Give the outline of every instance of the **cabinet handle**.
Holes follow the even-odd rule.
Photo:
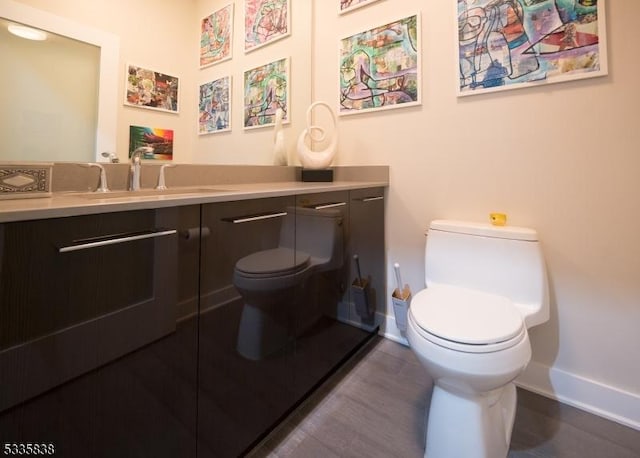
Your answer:
[[[62,253],[83,250],[104,246],[112,245],[134,241],[159,237],[176,234],[178,232],[175,230],[165,230],[154,232],[143,233],[134,235],[90,242],[76,245],[72,245],[59,248],[59,252]]]
[[[258,215],[247,216],[243,217],[231,218],[226,218],[222,221],[231,222],[234,224],[244,223],[275,218],[286,216],[288,212],[273,212],[275,213],[270,213]]]
[[[310,207],[317,210],[324,209],[346,206],[346,202],[333,202],[335,203],[330,203],[311,205]]]
[[[384,196],[376,196],[374,197],[370,197],[362,198],[361,201],[364,202],[368,202],[382,200],[384,199]]]

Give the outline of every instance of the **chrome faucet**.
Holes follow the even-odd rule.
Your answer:
[[[130,178],[130,191],[136,191],[140,190],[141,163],[141,157],[146,153],[153,153],[153,148],[149,147],[140,147],[131,152],[131,161],[132,163],[130,171],[131,171]]]
[[[98,168],[100,172],[98,185],[95,192],[108,192],[109,190],[107,183],[107,176],[104,168],[101,164],[97,163],[87,163],[85,164],[80,164],[80,166],[85,167],[91,168],[93,167]]]
[[[175,164],[163,164],[160,168],[158,177],[158,181],[157,185],[155,189],[160,190],[166,190],[168,189],[166,185],[165,176],[165,169],[168,168],[174,167],[177,165]]]

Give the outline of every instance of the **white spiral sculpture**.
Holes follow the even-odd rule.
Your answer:
[[[311,169],[320,169],[327,168],[332,162],[337,150],[337,140],[338,140],[336,116],[330,106],[326,102],[318,101],[311,104],[308,108],[306,114],[306,120],[307,128],[303,130],[298,138],[297,145],[297,153],[300,161],[304,168]],[[322,127],[313,125],[311,123],[312,110],[319,105],[326,107],[331,115],[333,123],[333,136],[330,143],[324,150],[318,151],[313,151],[312,147],[307,145],[306,137],[309,137],[309,143],[314,142],[322,142],[325,138],[325,131]]]

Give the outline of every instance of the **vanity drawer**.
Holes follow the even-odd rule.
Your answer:
[[[177,317],[177,250],[178,238],[173,210],[169,209],[116,213],[1,224],[0,229],[0,383],[0,412],[69,380],[103,365],[174,331]]]

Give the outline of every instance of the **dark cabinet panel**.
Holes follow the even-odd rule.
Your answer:
[[[277,198],[204,205],[202,223],[211,236],[203,239],[201,273],[201,309],[199,325],[198,457],[238,456],[272,427],[293,404],[291,356],[293,341],[292,312],[295,284],[269,275],[269,268],[293,271],[298,262],[295,251],[289,242],[294,236],[294,198]]]
[[[199,222],[199,207],[170,208],[4,224],[0,225],[0,387],[0,443],[45,443],[54,448],[58,457],[100,457],[195,456],[196,408],[197,316],[178,316],[178,265],[182,276],[198,277],[198,263],[181,255],[185,243],[178,235],[185,231],[180,220]],[[180,291],[184,296],[197,297],[196,283],[192,292]]]
[[[385,209],[384,188],[371,188],[350,191],[350,235],[348,245],[348,252],[350,257],[358,256],[359,268],[354,260],[351,264],[350,274],[351,294],[350,301],[353,306],[351,313],[352,319],[365,327],[373,328],[379,326],[381,318],[386,314],[385,306],[387,301],[386,296],[385,225],[384,215]],[[357,286],[360,279],[364,284],[364,294]]]
[[[348,241],[350,237],[350,216],[349,193],[345,191],[299,196],[297,200],[296,235],[296,245],[298,250],[322,258],[312,272],[298,293],[297,304],[296,338],[293,356],[294,370],[294,385],[296,397],[300,400],[367,339],[369,330],[360,329],[349,315],[349,274],[352,261],[347,252]],[[335,219],[337,226],[325,222],[324,229],[320,233],[318,221]],[[302,209],[311,210],[320,216],[316,216]],[[328,231],[337,231],[330,237]]]
[[[203,206],[203,229],[212,235],[203,241],[201,272],[201,309],[199,325],[198,457],[236,456],[249,450],[288,412],[372,336],[377,329],[375,293],[384,294],[384,206],[380,189],[371,194],[351,196],[348,191],[312,194],[290,198],[264,199]],[[361,316],[356,313],[350,286],[356,278],[353,255],[358,253],[372,291],[371,310]],[[360,240],[353,242],[352,224]],[[356,207],[355,222],[351,210],[353,201]],[[364,253],[371,248],[376,253]]]

